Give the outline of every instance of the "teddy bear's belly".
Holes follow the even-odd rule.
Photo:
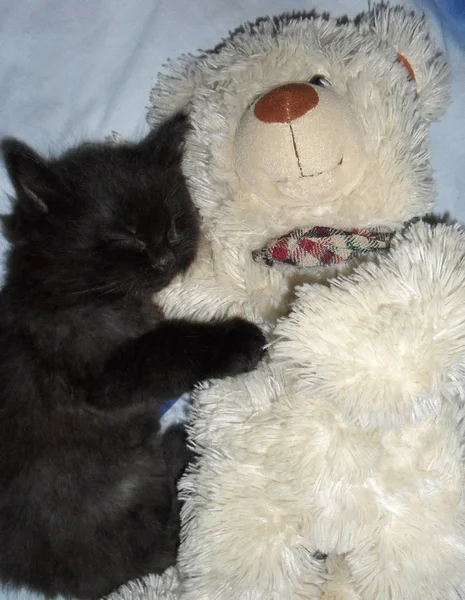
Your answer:
[[[432,536],[439,532],[444,536],[454,531],[456,519],[465,513],[460,494],[464,473],[461,461],[460,439],[450,420],[433,417],[405,428],[401,431],[384,434],[344,425],[337,412],[329,403],[320,402],[304,415],[297,410],[287,413],[280,431],[280,452],[283,456],[283,439],[287,439],[288,453],[283,461],[276,461],[277,451],[271,451],[277,483],[269,486],[268,492],[278,505],[284,493],[287,498],[294,496],[302,520],[303,536],[311,541],[311,547],[325,553],[344,553],[369,542],[382,531],[410,528],[424,530],[426,522]],[[272,468],[271,459],[266,469]],[[288,445],[292,439],[292,450]]]

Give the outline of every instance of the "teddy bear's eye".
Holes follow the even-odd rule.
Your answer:
[[[310,84],[324,87],[328,87],[332,85],[330,80],[326,77],[321,75],[314,75],[309,81]]]

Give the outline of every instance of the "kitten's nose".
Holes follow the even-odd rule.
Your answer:
[[[173,267],[176,263],[176,259],[174,254],[171,249],[165,249],[163,252],[152,255],[152,264],[155,269],[162,271],[166,271]]]

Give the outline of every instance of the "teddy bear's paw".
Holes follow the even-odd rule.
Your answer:
[[[278,340],[273,347],[273,356],[314,396],[319,394],[337,404],[347,419],[369,427],[376,425],[392,426],[437,412],[444,398],[459,399],[465,379],[465,234],[459,226],[435,225],[418,222],[393,241],[392,251],[375,262],[362,264],[352,276],[333,281],[329,287],[305,285],[299,290],[296,304],[289,318],[282,321],[276,329]]]

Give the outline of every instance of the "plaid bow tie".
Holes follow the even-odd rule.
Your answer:
[[[263,248],[252,253],[255,261],[270,266],[276,262],[280,262],[301,267],[311,267],[335,265],[348,260],[360,254],[385,250],[389,248],[394,231],[377,229],[355,229],[343,230],[318,226],[308,229],[297,229],[283,236],[272,241]]]

